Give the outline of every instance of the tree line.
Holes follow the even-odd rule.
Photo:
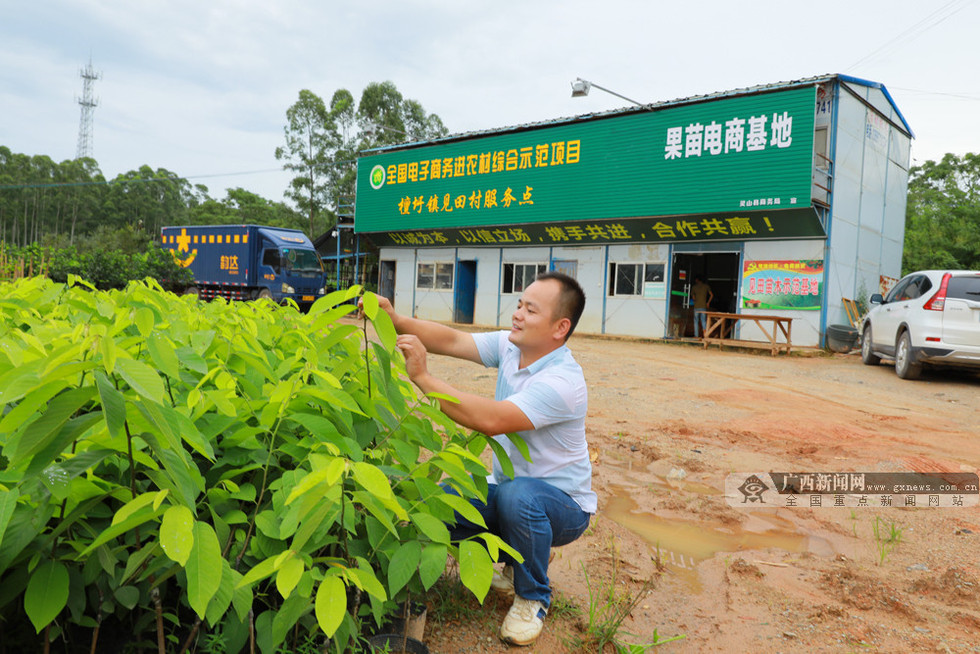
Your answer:
[[[230,224],[251,223],[304,230],[312,240],[333,226],[339,213],[352,212],[356,157],[359,151],[416,138],[432,138],[448,133],[439,116],[427,113],[418,101],[404,98],[392,82],[369,83],[356,106],[352,93],[345,89],[335,91],[328,106],[316,93],[303,89],[294,105],[287,109],[283,145],[274,152],[285,168],[295,174],[284,194],[287,202],[270,200],[240,187],[227,190],[224,198],[213,197],[205,185],[192,183],[174,171],[145,165],[107,180],[95,159],[85,158],[56,162],[47,156],[17,153],[0,144],[0,241],[10,246],[42,245],[57,248],[75,246],[100,229],[126,229],[154,240],[165,225]]]

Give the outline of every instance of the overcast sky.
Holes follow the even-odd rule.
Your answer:
[[[507,126],[617,108],[627,103],[595,88],[587,99],[570,97],[570,82],[580,76],[638,101],[660,101],[829,73],[845,73],[885,84],[913,130],[912,163],[980,150],[980,77],[980,5],[974,0],[849,0],[795,1],[521,0],[281,1],[179,0],[148,2],[93,0],[0,0],[0,143],[21,154],[45,154],[57,161],[75,158],[83,84],[78,71],[90,60],[103,77],[95,83],[94,155],[107,178],[146,165],[165,168],[209,188],[211,195],[223,199],[225,188],[240,186],[273,200],[282,200],[289,175],[280,171],[273,150],[282,144],[286,110],[306,87],[328,101],[336,88],[348,88],[357,100],[368,82],[392,80],[405,97],[418,100],[454,133]]]

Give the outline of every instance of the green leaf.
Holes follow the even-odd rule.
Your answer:
[[[155,503],[161,492],[147,492],[139,495],[132,499],[120,508],[114,515],[111,524],[114,525],[121,523],[133,515],[141,509]],[[154,509],[158,508],[158,504]]]
[[[141,396],[152,400],[158,403],[162,403],[165,390],[163,382],[158,373],[145,363],[134,359],[121,358],[115,363],[119,374],[134,391]]]
[[[456,511],[465,519],[481,527],[488,528],[483,517],[475,506],[469,501],[459,496],[452,493],[445,493],[437,497],[438,499]]]
[[[159,333],[153,333],[146,340],[147,348],[151,359],[160,371],[172,378],[179,379],[180,374],[179,367],[179,362],[175,353],[172,343],[169,343],[165,337]]]
[[[128,610],[132,610],[136,606],[139,601],[140,595],[139,589],[134,586],[123,586],[116,589],[113,594],[119,603]]]
[[[419,567],[419,575],[425,589],[427,590],[432,587],[445,571],[448,554],[448,549],[446,545],[437,543],[429,543],[423,550]]]
[[[204,618],[208,602],[217,592],[220,585],[223,570],[220,546],[216,535],[212,527],[205,523],[198,521],[194,523],[192,552],[186,564],[187,587],[187,595],[190,606],[200,618]]]
[[[328,576],[323,579],[318,589],[315,601],[315,614],[319,626],[328,637],[332,637],[339,627],[346,613],[347,608],[346,587],[342,580],[336,576]]]
[[[388,584],[391,598],[395,596],[410,580],[418,568],[422,554],[422,547],[420,541],[413,540],[402,544],[392,557],[388,569]]]
[[[459,544],[460,557],[459,561],[460,569],[460,580],[478,599],[482,603],[490,588],[493,571],[493,565],[487,550],[478,542],[471,540],[466,540]]]
[[[395,348],[397,339],[397,333],[392,322],[390,315],[385,311],[378,311],[376,317],[372,319],[372,323],[385,350],[389,352],[393,352]]]
[[[276,571],[275,565],[277,556],[273,556],[262,561],[257,564],[243,576],[236,586],[236,588],[240,588],[250,586],[256,582],[267,577]]]
[[[69,594],[69,574],[67,568],[61,563],[57,561],[48,561],[37,568],[31,576],[24,597],[24,609],[38,633],[54,620],[60,612],[66,606]]]
[[[40,361],[36,361],[32,365],[18,366],[0,375],[0,406],[16,401],[37,387],[40,382],[37,371]]]
[[[362,305],[364,313],[368,320],[374,321],[379,311],[379,303],[377,295],[367,291],[362,297]]]
[[[505,435],[515,446],[527,462],[532,462],[531,459],[528,446],[521,436],[516,433],[509,433]]]
[[[502,472],[510,479],[514,479],[514,466],[506,450],[495,438],[487,437],[486,441],[490,446],[494,453],[501,467]]]
[[[448,545],[450,542],[450,534],[444,523],[431,515],[426,513],[415,513],[410,516],[411,521],[418,527],[420,531],[432,541]]]
[[[316,300],[309,310],[309,315],[314,316],[336,306],[336,305],[347,300],[345,289],[332,292]]]
[[[284,561],[279,568],[276,578],[276,586],[283,598],[288,599],[293,590],[296,586],[305,570],[305,566],[302,559],[294,555]]]
[[[9,490],[0,490],[0,545],[2,545],[4,534],[16,507],[18,496],[17,488]]]
[[[117,359],[116,344],[112,337],[104,334],[101,338],[100,348],[103,356],[103,364],[106,372],[109,374],[113,373],[115,364]]]
[[[484,532],[476,535],[480,538],[485,541],[487,549],[493,560],[499,560],[499,550],[503,550],[509,554],[516,562],[523,563],[525,558],[515,549],[498,536],[488,532]]]
[[[280,605],[274,616],[272,624],[272,641],[275,648],[284,642],[286,637],[302,616],[306,614],[311,607],[311,601],[309,596],[303,596],[299,594],[295,594]]]
[[[372,570],[368,567],[364,568],[348,568],[346,571],[347,576],[353,583],[364,591],[382,601],[387,600],[387,595],[382,585]]]
[[[15,451],[10,460],[10,465],[15,466],[19,463],[28,459],[41,450],[56,438],[61,428],[68,420],[74,414],[96,394],[96,388],[89,386],[64,391],[49,402],[42,416],[28,426],[20,438]]]
[[[432,392],[426,393],[426,397],[443,401],[449,402],[453,404],[459,404],[460,400],[453,396],[443,393],[435,391],[430,391]]]
[[[7,413],[0,422],[0,434],[10,433],[27,424],[28,419],[32,418],[37,410],[45,407],[52,398],[66,388],[67,382],[63,380],[59,380],[42,385],[31,391]]]
[[[146,508],[142,508],[133,515],[118,523],[112,525],[107,529],[104,530],[75,557],[76,560],[83,560],[96,549],[107,542],[132,529],[147,522],[155,517],[155,513],[152,509]]]
[[[152,310],[146,307],[141,307],[135,310],[134,321],[141,336],[145,339],[152,333],[154,325],[154,316]]]
[[[376,467],[370,464],[363,462],[353,462],[351,467],[355,480],[368,492],[383,501],[393,499],[392,491],[387,477]]]
[[[183,567],[187,565],[195,542],[194,533],[194,517],[191,511],[186,507],[181,505],[168,508],[164,513],[161,524],[159,537],[161,548],[168,557]]]
[[[125,398],[111,383],[101,371],[96,371],[94,374],[103,409],[103,414],[110,436],[117,437],[122,435],[126,418]]]
[[[211,625],[218,625],[220,620],[226,613],[234,597],[235,585],[242,576],[232,569],[227,560],[222,560],[223,571],[218,591],[208,604],[206,615],[207,622]]]

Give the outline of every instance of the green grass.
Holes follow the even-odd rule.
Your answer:
[[[617,585],[618,565],[618,556],[614,540],[611,545],[613,568],[609,581],[593,580],[583,564],[582,569],[589,597],[586,620],[582,633],[570,637],[565,644],[574,651],[588,651],[603,652],[610,644],[618,654],[640,654],[661,644],[686,638],[682,635],[662,639],[655,628],[650,642],[638,643],[627,641],[626,637],[634,639],[639,637],[623,630],[623,624],[653,587],[655,582],[655,577],[648,578],[637,591],[631,591],[625,584]]]
[[[888,555],[901,543],[903,530],[893,520],[887,523],[881,518],[876,516],[872,524],[872,528],[875,540],[875,546],[878,556],[878,566],[883,565]]]

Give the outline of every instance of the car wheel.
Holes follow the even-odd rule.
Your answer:
[[[198,286],[190,286],[183,291],[182,295],[191,295],[199,297],[200,293]]]
[[[881,360],[879,356],[875,355],[873,351],[872,332],[871,324],[865,326],[862,336],[861,351],[862,362],[866,365],[870,366],[879,364]]]
[[[914,362],[910,336],[908,330],[902,332],[899,338],[896,349],[895,366],[896,373],[901,379],[915,380],[921,375],[922,365]]]
[[[256,299],[263,300],[267,300],[272,301],[273,297],[271,291],[266,288],[262,288],[259,292]]]

